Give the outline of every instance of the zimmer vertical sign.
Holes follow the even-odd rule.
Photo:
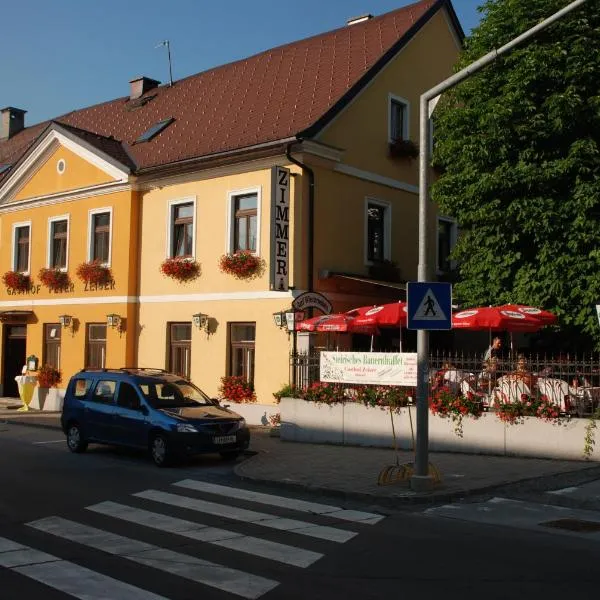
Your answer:
[[[271,255],[270,288],[277,291],[287,291],[289,284],[289,248],[290,196],[290,170],[280,166],[272,168],[271,205]]]

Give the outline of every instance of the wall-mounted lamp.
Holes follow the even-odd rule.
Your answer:
[[[68,328],[72,326],[73,321],[73,317],[71,315],[63,314],[63,315],[58,316],[60,325],[64,328]]]
[[[209,326],[209,316],[206,314],[198,312],[192,316],[192,320],[195,327],[205,330],[208,334]]]
[[[108,326],[112,328],[119,328],[121,324],[122,319],[121,319],[120,315],[119,315],[112,313],[107,315],[107,326]]]
[[[293,307],[284,311],[273,313],[274,324],[278,327],[289,330],[287,332],[295,331],[295,324],[303,320],[305,315],[304,311],[298,310]]]

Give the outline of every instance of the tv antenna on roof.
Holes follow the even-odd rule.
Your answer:
[[[158,48],[162,46],[166,46],[168,55],[169,71],[169,86],[173,86],[172,69],[170,47],[170,45],[169,40],[166,40],[159,42],[159,44],[154,48]]]

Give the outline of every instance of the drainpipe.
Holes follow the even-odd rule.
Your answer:
[[[290,162],[300,167],[308,177],[308,289],[309,292],[313,292],[314,255],[314,173],[311,168],[292,157],[290,153],[292,146],[297,142],[291,142],[286,148],[286,156]],[[303,141],[299,138],[298,142]]]

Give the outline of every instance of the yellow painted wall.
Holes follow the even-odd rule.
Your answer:
[[[221,377],[227,374],[228,360],[228,322],[256,322],[255,386],[258,403],[274,403],[272,394],[288,382],[288,365],[291,342],[286,333],[274,325],[272,313],[290,307],[291,299],[270,300],[206,301],[201,304],[190,302],[141,303],[140,307],[139,366],[167,368],[167,324],[171,322],[191,322],[192,315],[200,309],[211,316],[211,335],[192,326],[191,379],[212,397],[217,397]]]
[[[450,76],[460,52],[446,19],[440,10],[404,48],[355,99],[320,136],[320,141],[345,150],[343,162],[352,166],[399,180],[414,185],[418,185],[418,160],[388,158],[388,94],[392,93],[409,101],[410,123],[408,137],[418,145],[419,137],[419,95]]]
[[[23,185],[14,198],[14,202],[28,198],[32,198],[79,189],[113,181],[112,177],[94,165],[80,157],[70,150],[59,145],[39,167],[38,171],[34,173],[33,177]],[[57,164],[62,158],[65,162],[65,170],[61,175],[57,170]]]

